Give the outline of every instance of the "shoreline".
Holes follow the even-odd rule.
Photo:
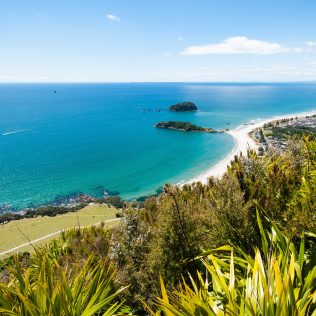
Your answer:
[[[181,182],[173,184],[173,185],[181,187],[187,184],[192,184],[198,182],[206,185],[208,178],[212,177],[219,178],[223,176],[234,157],[241,153],[246,157],[248,149],[257,150],[259,146],[255,139],[250,136],[250,133],[259,128],[262,128],[264,124],[278,120],[296,118],[303,118],[307,116],[316,115],[316,110],[312,110],[310,111],[274,116],[269,118],[254,120],[243,124],[233,129],[226,131],[220,131],[223,133],[230,135],[234,141],[234,147],[225,157],[202,173],[199,173],[188,180],[182,180]],[[66,195],[63,199],[59,201],[54,200],[47,203],[18,209],[12,208],[9,205],[5,208],[2,209],[0,204],[0,215],[7,213],[18,214],[22,215],[28,211],[33,210],[35,211],[44,207],[62,207],[67,208],[76,206],[81,203],[88,202],[86,201],[80,200],[74,201],[79,196],[83,196],[90,199],[97,200],[100,198],[80,192],[77,194]],[[134,197],[135,198],[127,198],[126,201],[136,201],[139,199]],[[142,198],[149,197],[156,194],[158,192],[140,197]],[[69,198],[72,201],[68,201]]]
[[[251,123],[246,123],[234,129],[224,132],[231,136],[234,140],[235,145],[231,152],[227,156],[204,172],[190,180],[181,185],[187,184],[191,184],[197,182],[201,182],[202,184],[206,184],[209,177],[215,177],[219,178],[223,176],[234,157],[242,152],[242,155],[246,156],[249,149],[258,150],[258,144],[250,135],[253,131],[259,128],[262,128],[264,124],[278,120],[296,118],[300,118],[316,114],[316,109],[311,111],[277,116],[271,117],[267,119],[263,119],[257,122]]]

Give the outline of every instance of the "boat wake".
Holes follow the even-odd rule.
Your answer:
[[[13,134],[19,133],[30,130],[28,129],[21,129],[23,130],[19,130],[3,133],[2,136],[5,136]]]

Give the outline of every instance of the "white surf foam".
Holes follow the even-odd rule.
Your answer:
[[[28,129],[21,129],[23,130],[19,130],[3,133],[2,136],[5,136],[18,133],[30,130]]]

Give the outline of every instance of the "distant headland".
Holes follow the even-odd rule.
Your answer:
[[[157,128],[168,129],[172,130],[185,131],[195,131],[200,132],[215,133],[219,132],[219,131],[209,128],[197,126],[189,122],[171,121],[168,121],[164,122],[160,122],[154,125]]]
[[[198,109],[196,105],[192,102],[181,102],[183,103],[178,103],[169,107],[169,110],[175,112],[190,112],[197,111]]]

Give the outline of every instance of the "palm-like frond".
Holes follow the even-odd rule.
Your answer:
[[[113,284],[114,272],[112,268],[104,265],[101,261],[96,264],[92,264],[92,259],[88,260],[80,272],[70,278],[68,269],[62,268],[55,260],[45,256],[40,266],[36,268],[36,273],[32,273],[30,268],[23,270],[17,260],[17,262],[13,277],[8,285],[0,284],[0,313],[7,315],[28,315],[32,316],[45,315],[82,315],[86,316],[99,315],[115,315],[120,314],[123,302],[119,301],[118,296],[124,289],[114,291]]]
[[[271,224],[271,232],[264,230],[261,221],[258,215],[258,223],[261,231],[262,251],[256,249],[253,257],[246,256],[240,249],[232,249],[230,255],[226,254],[228,247],[224,247],[225,252],[217,250],[207,254],[202,260],[210,277],[210,285],[198,271],[198,283],[191,278],[190,284],[183,280],[179,290],[171,292],[166,291],[162,281],[162,297],[157,299],[158,313],[163,312],[170,315],[251,315],[277,316],[298,315],[316,315],[315,309],[316,297],[316,264],[310,264],[309,257],[305,251],[305,243],[304,236],[302,236],[298,252],[294,245],[278,228],[275,224]]]

